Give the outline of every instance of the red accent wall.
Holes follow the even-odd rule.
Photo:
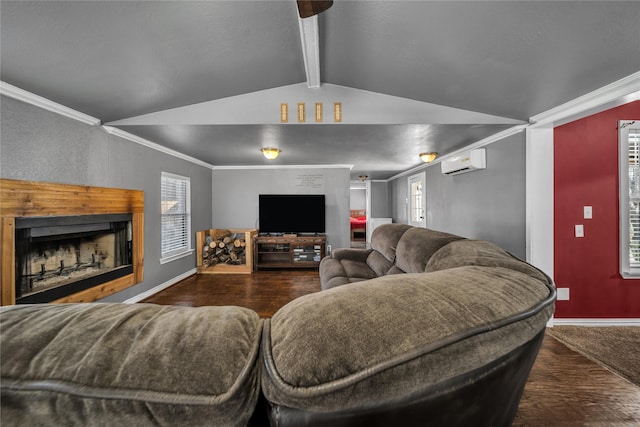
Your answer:
[[[636,101],[554,128],[554,202],[554,270],[556,286],[570,288],[570,301],[557,301],[555,318],[640,318],[640,280],[622,279],[619,270],[618,165],[618,120],[640,120],[640,101]],[[583,224],[585,237],[577,239],[574,235],[575,224]],[[593,206],[593,219],[583,219],[583,206]]]

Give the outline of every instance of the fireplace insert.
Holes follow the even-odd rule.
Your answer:
[[[110,214],[55,217],[38,217],[16,218],[16,248],[15,252],[16,274],[16,303],[21,304],[50,302],[118,278],[133,273],[132,222],[132,214]]]

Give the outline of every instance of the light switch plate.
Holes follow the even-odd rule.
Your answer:
[[[584,206],[584,219],[592,219],[593,215],[592,210],[592,206]]]
[[[569,288],[558,288],[556,289],[557,293],[557,300],[569,300],[570,298],[570,292]]]
[[[581,238],[584,237],[584,226],[581,224],[577,225],[575,225],[575,237]]]

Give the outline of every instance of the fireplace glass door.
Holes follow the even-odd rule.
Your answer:
[[[117,215],[91,215],[81,216],[16,218],[16,304],[50,302],[132,273],[132,215],[128,214]]]

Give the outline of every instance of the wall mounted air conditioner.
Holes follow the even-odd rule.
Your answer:
[[[441,169],[443,174],[448,175],[455,175],[472,171],[486,168],[486,156],[484,148],[480,148],[461,153],[451,158],[447,159],[441,161]]]

